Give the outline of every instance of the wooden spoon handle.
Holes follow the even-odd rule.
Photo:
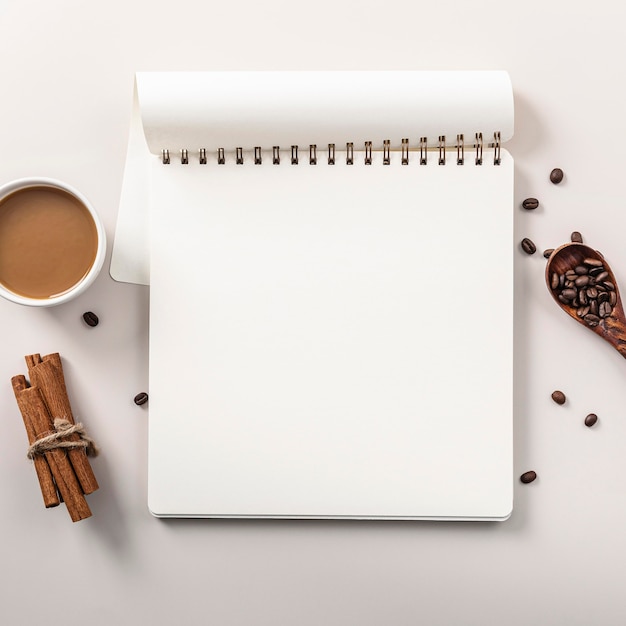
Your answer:
[[[607,341],[613,345],[620,354],[626,358],[626,327],[622,321],[611,316],[605,318],[603,326],[605,331],[600,333]]]

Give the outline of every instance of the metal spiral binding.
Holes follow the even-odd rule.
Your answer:
[[[438,165],[446,165],[446,147],[445,143],[446,139],[445,135],[441,135],[443,136],[439,136],[438,142],[439,156]]]
[[[353,165],[354,163],[353,150],[353,143],[349,141],[346,145],[346,164],[349,165]]]
[[[372,163],[372,142],[370,141],[366,141],[365,144],[365,151],[364,164],[367,165],[371,165]]]
[[[482,133],[476,133],[475,137],[476,141],[475,146],[476,154],[475,161],[475,165],[482,165],[483,161],[482,155],[483,153],[483,140]]]
[[[494,132],[494,165],[501,165],[501,143],[500,132]]]
[[[457,134],[457,165],[464,165],[464,134]]]
[[[446,135],[439,135],[436,148],[431,146],[430,151],[438,151],[438,165],[445,165],[447,161],[447,150],[455,148],[446,144]],[[501,165],[501,133],[497,131],[493,133],[493,141],[487,145],[494,150],[493,165]],[[477,132],[473,146],[475,152],[474,165],[483,165],[483,133]],[[465,142],[463,134],[456,134],[456,165],[465,165]],[[419,140],[419,165],[427,165],[429,148],[427,137],[423,136]],[[408,165],[410,155],[409,138],[401,138],[401,165]],[[391,165],[391,140],[385,139],[382,146],[382,165]],[[373,141],[364,141],[364,164],[370,166],[373,162]],[[346,145],[346,165],[354,165],[354,143],[349,141]],[[310,144],[308,163],[313,166],[318,164],[317,144]],[[294,144],[290,146],[291,153],[290,164],[299,165],[299,146]],[[335,165],[336,161],[335,143],[328,143],[328,165]],[[260,166],[263,162],[263,148],[255,145],[253,163]],[[199,165],[208,165],[207,148],[200,148],[197,152]],[[235,163],[239,165],[244,164],[244,147],[235,147]],[[272,146],[272,163],[277,166],[281,163],[279,146]],[[217,161],[218,165],[226,164],[226,153],[225,148],[217,148]],[[161,149],[161,160],[164,165],[171,164],[170,149]],[[185,149],[180,149],[180,163],[184,165],[189,164],[189,151]]]
[[[403,138],[402,141],[402,156],[401,161],[402,165],[408,165],[409,163],[409,139],[407,138]]]
[[[427,165],[427,137],[420,137],[420,165]]]

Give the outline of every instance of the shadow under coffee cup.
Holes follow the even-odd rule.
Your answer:
[[[24,178],[0,186],[0,296],[19,304],[44,307],[61,304],[84,292],[93,282],[102,268],[106,251],[106,235],[101,220],[87,199],[78,191],[65,183],[47,178]]]

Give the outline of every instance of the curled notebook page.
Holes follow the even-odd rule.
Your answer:
[[[371,140],[375,147],[382,147],[384,140],[391,140],[391,149],[400,149],[401,138],[410,137],[416,144],[420,137],[427,137],[430,145],[437,145],[439,136],[446,136],[446,142],[453,145],[458,134],[473,138],[475,133],[492,134],[499,131],[504,142],[513,135],[513,102],[510,82],[506,72],[395,72],[284,72],[142,73],[137,76],[138,91],[144,129],[150,152],[160,154],[162,150],[228,149],[316,144],[322,146],[333,143],[338,147],[350,142],[357,146]]]
[[[443,136],[447,147],[457,146],[457,136],[463,135],[466,149],[472,149],[477,133],[482,133],[486,148],[498,133],[503,144],[513,136],[513,92],[508,74],[503,71],[392,71],[242,72],[141,72],[136,77],[137,103],[130,139],[110,271],[113,278],[125,282],[149,284],[149,160],[167,150],[173,160],[179,160],[184,149],[190,163],[198,163],[203,149],[208,160],[216,160],[221,149],[225,158],[235,159],[238,147],[246,158],[253,158],[254,149],[263,149],[266,162],[271,162],[271,151],[277,146],[283,155],[291,156],[292,146],[298,146],[302,153],[314,145],[321,156],[331,143],[339,153],[350,143],[358,151],[369,141],[373,151],[384,150],[399,151],[406,139],[405,150],[419,151],[421,138],[427,138],[428,149],[438,148]]]

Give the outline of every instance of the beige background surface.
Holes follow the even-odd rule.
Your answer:
[[[3,430],[0,439],[0,620],[11,625],[51,624],[312,624],[547,625],[624,624],[623,586],[626,546],[623,521],[626,510],[626,364],[621,356],[556,309],[543,283],[544,258],[518,252],[516,260],[516,475],[533,468],[540,476],[533,485],[516,484],[514,515],[505,523],[397,523],[166,521],[153,519],[146,508],[146,445],[149,406],[135,407],[131,398],[147,386],[147,288],[116,283],[105,272],[82,298],[53,310],[32,310],[1,302],[0,408]],[[623,80],[625,7],[616,1],[601,0],[590,5],[553,1],[453,3],[321,1],[312,4],[272,0],[257,2],[107,2],[7,0],[0,5],[0,110],[1,182],[28,175],[56,176],[79,188],[99,209],[112,240],[126,149],[134,71],[156,69],[507,69],[511,73],[516,98],[516,136],[508,146],[516,159],[516,238],[533,237],[540,250],[566,242],[572,229],[581,231],[589,244],[603,251],[626,286],[624,151],[626,96]],[[54,351],[62,353],[74,406],[104,451],[93,463],[102,488],[88,499],[95,516],[74,526],[63,509],[43,510],[33,470],[24,457],[25,437],[9,384],[10,377],[24,370],[23,354]],[[518,204],[530,194],[541,199],[541,209],[525,214]],[[92,330],[79,317],[88,308],[98,313],[102,323]],[[548,183],[549,170],[562,166],[567,176],[559,187]],[[570,400],[561,408],[549,399],[552,389],[562,388]],[[601,418],[592,430],[581,423],[591,410]]]

